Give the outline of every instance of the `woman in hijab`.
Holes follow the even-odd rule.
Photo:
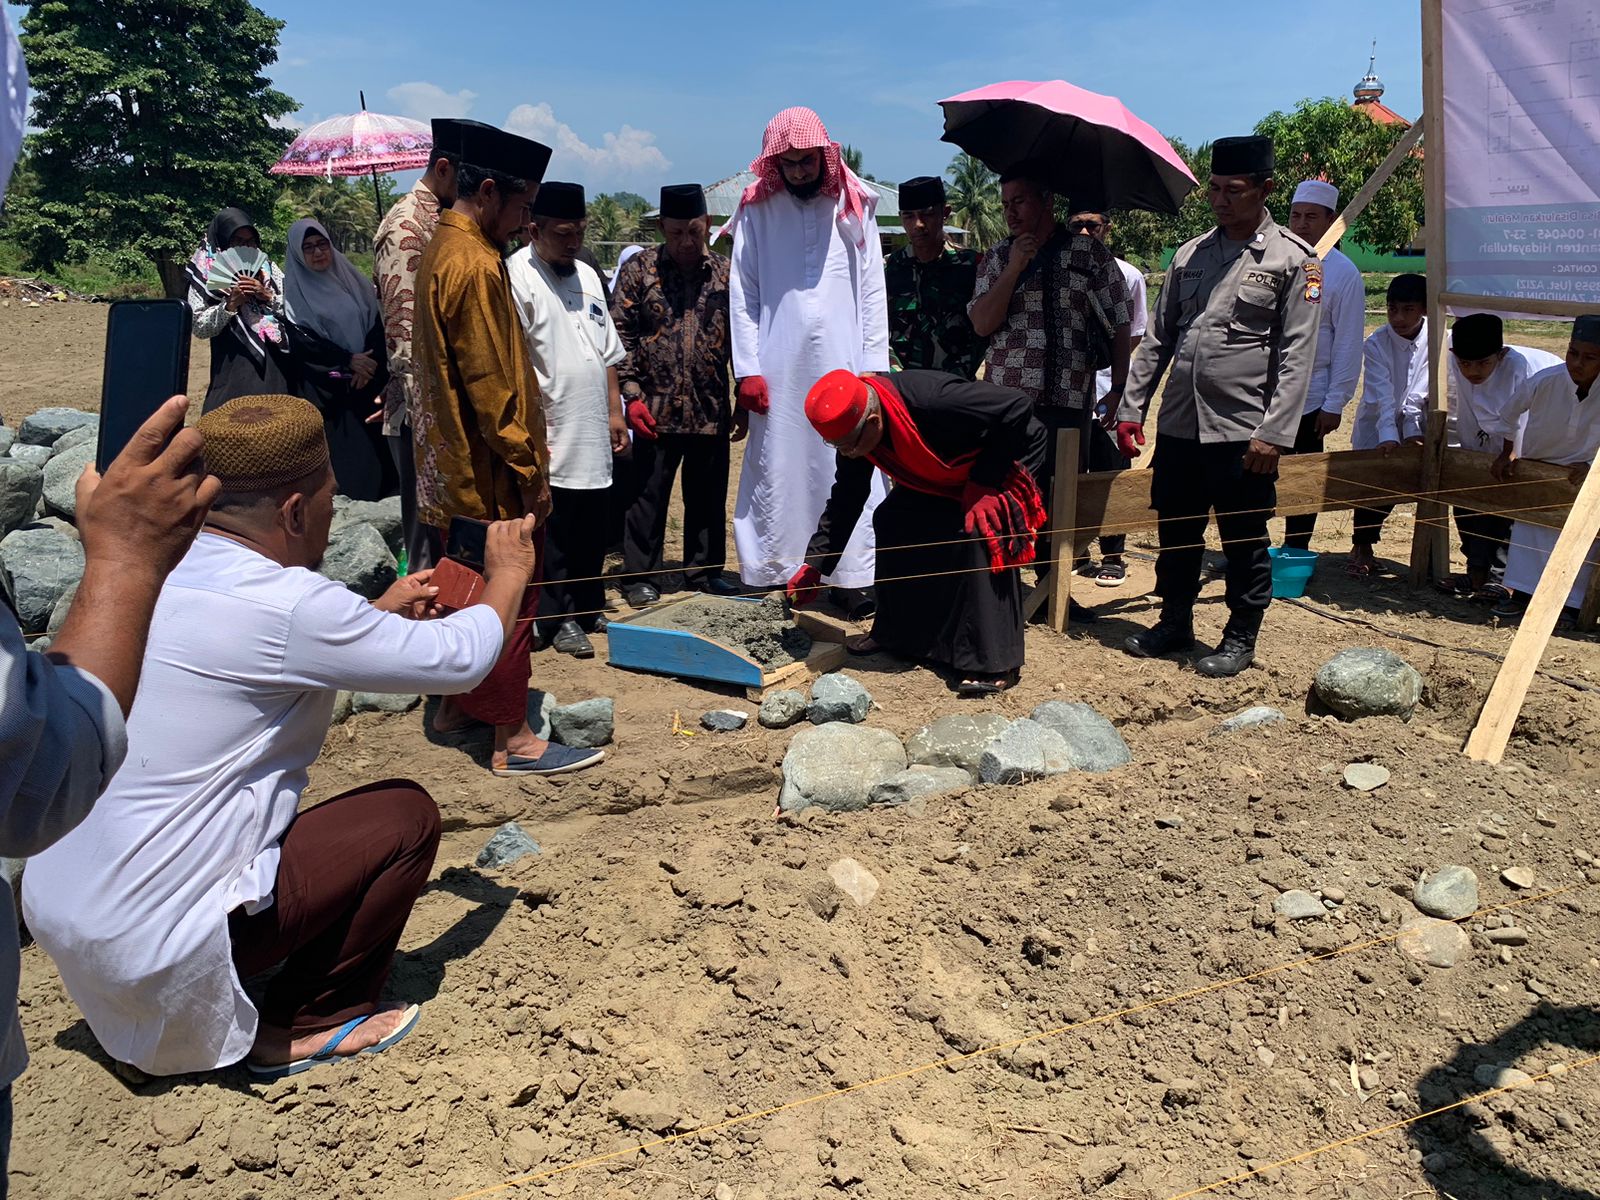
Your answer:
[[[249,214],[238,208],[224,208],[213,217],[203,245],[193,255],[186,272],[194,335],[211,341],[211,377],[203,408],[205,412],[241,395],[294,392],[289,380],[293,372],[282,324],[284,275],[269,260],[255,276],[237,276],[232,286],[222,289],[208,280],[215,256],[232,247],[260,248],[260,238]]]
[[[390,375],[381,311],[374,283],[334,248],[323,225],[312,219],[302,219],[290,227],[284,288],[285,310],[301,388],[299,392],[322,412],[333,467],[340,492],[356,500],[373,500],[397,494],[398,477],[381,432],[381,397]]]

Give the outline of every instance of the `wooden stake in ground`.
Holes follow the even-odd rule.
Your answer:
[[[1077,523],[1077,489],[1080,448],[1080,431],[1069,428],[1057,432],[1055,469],[1050,507],[1051,544],[1054,561],[1051,565],[1049,618],[1051,627],[1065,633],[1069,620],[1071,582],[1078,538]]]
[[[1500,763],[1528,688],[1574,582],[1600,530],[1600,470],[1589,472],[1546,564],[1537,587],[1463,752],[1472,760]]]
[[[1444,141],[1443,0],[1423,0],[1421,10],[1423,64],[1425,221],[1427,241],[1426,267],[1428,295],[1429,419],[1426,428],[1426,446],[1413,535],[1409,582],[1415,587],[1424,584],[1431,574],[1442,576],[1449,572],[1449,544],[1445,508],[1431,497],[1438,491],[1447,434],[1443,416],[1447,407],[1444,297],[1447,265],[1445,171],[1447,148]]]

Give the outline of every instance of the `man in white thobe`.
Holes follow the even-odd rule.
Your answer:
[[[1532,376],[1563,361],[1556,355],[1529,347],[1505,345],[1502,318],[1490,313],[1473,313],[1456,320],[1450,337],[1447,440],[1449,447],[1484,454],[1486,466],[1501,444],[1491,431],[1503,426],[1503,413],[1518,389]],[[1442,592],[1477,603],[1502,603],[1510,597],[1503,583],[1512,523],[1507,517],[1456,505],[1452,511],[1467,566],[1466,576],[1452,576],[1435,584]],[[1521,455],[1522,420],[1510,431],[1515,454]]]
[[[1600,372],[1600,315],[1587,315],[1576,319],[1564,365],[1540,371],[1519,388],[1503,412],[1496,433],[1501,439],[1501,452],[1490,471],[1499,481],[1514,476],[1514,461],[1522,457],[1559,465],[1571,465],[1573,482],[1582,481],[1600,448],[1600,401],[1590,398]],[[1504,584],[1514,594],[1493,612],[1501,617],[1518,617],[1525,611],[1561,530],[1517,521],[1513,523]],[[1580,568],[1566,600],[1567,607],[1580,608],[1593,570],[1593,550]],[[1515,446],[1514,437],[1517,424],[1525,418],[1520,453]]]
[[[1363,276],[1353,262],[1335,246],[1321,256],[1322,274],[1316,285],[1321,291],[1320,322],[1310,385],[1293,453],[1318,453],[1324,450],[1325,438],[1340,426],[1343,414],[1356,392],[1362,373],[1365,305]],[[1315,247],[1334,222],[1339,206],[1339,190],[1326,180],[1312,179],[1300,182],[1292,199],[1289,226],[1294,234]],[[1308,550],[1317,519],[1315,514],[1286,517],[1284,546]]]
[[[885,372],[889,369],[888,327],[882,255],[875,215],[877,196],[850,171],[819,117],[807,108],[791,108],[777,115],[767,127],[760,156],[750,165],[758,178],[746,190],[728,227],[733,237],[730,288],[732,355],[741,418],[749,421],[749,436],[736,499],[733,530],[743,583],[766,590],[786,585],[805,565],[805,554],[834,483],[836,455],[806,420],[804,402],[808,389],[828,371]],[[873,510],[885,492],[881,475],[875,475],[871,497],[829,582],[837,589],[870,589],[874,576]]]

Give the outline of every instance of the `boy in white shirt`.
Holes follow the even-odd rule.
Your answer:
[[[1387,322],[1367,339],[1364,348],[1364,379],[1362,397],[1352,434],[1352,448],[1359,450],[1381,449],[1386,455],[1403,443],[1420,443],[1423,439],[1423,415],[1428,398],[1428,349],[1426,329],[1426,279],[1420,274],[1399,274],[1391,281],[1387,294]],[[1374,550],[1384,521],[1396,505],[1379,503],[1355,508],[1352,552],[1347,571],[1354,577],[1371,576],[1376,566]],[[1396,480],[1396,491],[1404,490],[1404,481]]]
[[[1502,414],[1498,430],[1502,448],[1491,469],[1493,478],[1503,481],[1514,476],[1514,462],[1522,457],[1570,467],[1571,481],[1581,483],[1600,449],[1600,401],[1591,396],[1600,374],[1600,315],[1585,315],[1575,321],[1564,365],[1548,368],[1529,379],[1516,393]],[[1511,597],[1493,612],[1502,618],[1517,618],[1525,611],[1561,530],[1519,521],[1513,524],[1505,578]],[[1565,606],[1576,609],[1581,605],[1593,570],[1594,554],[1591,550],[1571,588]],[[1515,440],[1519,422],[1522,426],[1520,450]]]
[[[1498,453],[1499,441],[1491,431],[1502,425],[1502,414],[1519,387],[1539,371],[1562,364],[1560,357],[1538,349],[1504,345],[1502,318],[1490,313],[1476,313],[1459,318],[1451,331],[1448,388],[1448,446],[1489,455]],[[1477,603],[1503,603],[1511,596],[1503,584],[1512,521],[1505,517],[1458,506],[1452,510],[1468,573],[1437,582],[1442,592]],[[1514,443],[1521,443],[1521,421],[1512,433]]]

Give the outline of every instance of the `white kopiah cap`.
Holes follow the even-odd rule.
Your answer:
[[[1339,205],[1339,193],[1337,188],[1327,181],[1318,179],[1308,179],[1299,184],[1293,196],[1292,203],[1309,203],[1321,205],[1337,213]]]

